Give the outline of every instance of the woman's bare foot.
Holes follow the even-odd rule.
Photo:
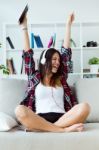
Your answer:
[[[75,124],[69,127],[63,128],[63,130],[61,131],[56,131],[59,132],[80,132],[84,130],[84,124],[82,123],[77,123],[79,124]],[[31,132],[36,131],[41,131],[43,130],[36,130],[34,129],[32,130],[28,128],[25,130],[29,132],[30,130],[30,132],[33,131]],[[45,131],[43,131],[43,132],[44,132]],[[54,131],[53,130],[53,132],[54,132]]]
[[[66,129],[66,132],[80,132],[84,130],[84,124],[82,123],[77,123],[79,124],[75,124],[69,127],[64,128]]]

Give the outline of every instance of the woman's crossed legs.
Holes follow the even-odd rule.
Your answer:
[[[31,109],[23,105],[21,105],[17,106],[16,110],[15,111],[16,116],[19,122],[26,127],[27,130],[32,131],[36,131],[34,130],[41,131],[58,132],[67,132],[78,131],[82,131],[84,127],[83,124],[85,121],[90,111],[90,108],[88,104],[86,103],[83,103],[75,105],[72,109],[67,112],[54,123],[51,123],[46,120],[33,112]]]

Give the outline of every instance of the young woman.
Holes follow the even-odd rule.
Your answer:
[[[23,59],[25,63],[25,70],[28,76],[28,86],[26,94],[24,99],[21,103],[16,109],[15,112],[18,120],[27,130],[31,131],[35,131],[35,130],[39,131],[60,132],[62,132],[83,131],[84,127],[84,123],[90,111],[90,106],[86,103],[77,104],[77,102],[73,96],[71,90],[68,85],[66,81],[68,72],[69,70],[69,64],[71,60],[71,56],[70,41],[71,27],[72,23],[74,20],[74,14],[70,14],[67,20],[66,27],[65,36],[63,45],[61,49],[61,53],[57,50],[53,48],[48,49],[44,51],[41,55],[39,65],[39,69],[35,71],[35,63],[33,57],[33,52],[30,48],[29,38],[28,33],[27,24],[27,20],[26,16],[25,18],[21,26],[22,26],[22,30],[24,39],[24,46]]]

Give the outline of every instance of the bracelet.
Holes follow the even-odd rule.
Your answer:
[[[29,28],[26,27],[22,28],[22,30],[29,30],[27,29]]]

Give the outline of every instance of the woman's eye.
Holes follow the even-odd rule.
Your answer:
[[[54,56],[53,60],[57,60],[56,56],[55,58]]]

